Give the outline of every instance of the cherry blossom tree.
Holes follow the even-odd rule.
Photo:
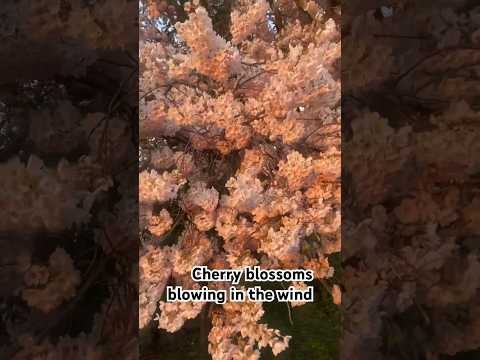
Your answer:
[[[339,11],[330,4],[313,1],[302,2],[286,1],[273,2],[241,0],[233,4],[230,10],[215,8],[212,4],[193,2],[177,7],[165,2],[151,1],[143,4],[141,18],[140,69],[140,223],[143,245],[140,251],[140,328],[144,328],[155,318],[154,325],[174,333],[188,320],[207,312],[209,322],[208,349],[212,359],[259,359],[261,348],[270,347],[275,355],[288,347],[289,337],[259,322],[264,312],[262,303],[232,302],[214,308],[208,303],[166,303],[162,297],[166,284],[177,284],[190,289],[201,286],[190,278],[190,270],[197,265],[206,265],[211,268],[237,269],[254,265],[267,269],[309,268],[339,300],[339,289],[331,281],[334,271],[329,262],[330,255],[340,252],[340,48]],[[226,289],[229,283],[208,283],[211,288]],[[228,12],[219,23],[218,15],[221,10]],[[294,284],[301,289],[306,284]]]

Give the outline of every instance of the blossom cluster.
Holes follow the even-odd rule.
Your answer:
[[[76,334],[51,330],[63,326],[62,321],[78,322],[79,307],[83,307],[94,286],[101,282],[112,287],[136,289],[138,272],[134,265],[126,268],[120,277],[105,270],[107,262],[120,268],[118,258],[124,256],[125,248],[137,244],[131,240],[138,237],[137,225],[136,170],[133,176],[116,176],[125,170],[125,162],[129,154],[135,153],[128,122],[118,113],[110,114],[83,107],[69,97],[57,83],[27,82],[22,90],[33,96],[44,96],[42,104],[27,102],[27,111],[6,101],[1,124],[2,141],[0,167],[3,177],[0,187],[0,245],[4,262],[9,265],[1,271],[2,289],[2,328],[6,333],[5,341],[0,348],[0,357],[15,359],[99,359],[111,358],[113,350],[122,343],[128,356],[134,356],[136,345],[124,338],[132,339],[133,330],[137,329],[136,302],[129,304],[127,310],[117,296],[107,289],[99,296],[95,295],[92,319],[94,324],[80,324],[82,333]],[[125,321],[133,312],[134,328],[127,324],[118,325],[119,318]],[[110,339],[99,346],[98,342],[106,336]],[[9,141],[16,146],[3,146]],[[20,132],[22,137],[11,137]],[[137,301],[137,293],[132,298]]]

